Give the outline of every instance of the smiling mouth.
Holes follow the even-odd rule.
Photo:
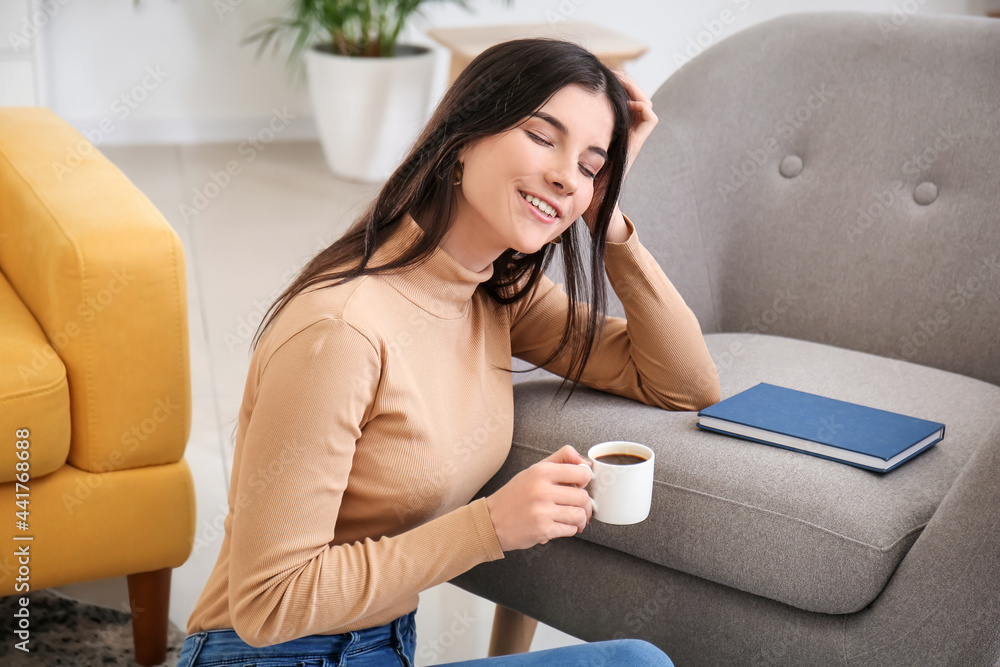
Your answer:
[[[559,219],[555,209],[543,201],[534,196],[528,195],[522,191],[518,191],[521,198],[525,200],[527,204],[547,222],[553,222]]]

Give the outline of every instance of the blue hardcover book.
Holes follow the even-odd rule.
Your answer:
[[[764,383],[753,387],[700,411],[697,427],[809,454],[880,472],[888,472],[942,440],[946,429],[944,424]]]

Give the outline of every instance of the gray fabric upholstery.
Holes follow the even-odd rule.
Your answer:
[[[763,381],[946,423],[946,439],[893,473],[880,474],[698,429],[696,412],[668,412],[581,386],[565,407],[552,400],[558,379],[519,383],[515,396],[513,448],[504,467],[482,492],[487,494],[503,485],[510,477],[568,443],[582,452],[597,442],[620,439],[645,443],[656,452],[655,485],[650,519],[636,526],[613,526],[594,521],[580,537],[671,568],[807,610],[837,615],[861,610],[876,598],[974,451],[985,443],[1000,442],[1000,387],[950,372],[810,342],[757,334],[708,334],[705,341],[719,366],[723,398]],[[739,356],[728,369],[721,361],[734,348]]]
[[[1000,441],[997,406],[1000,377],[1000,197],[996,167],[1000,143],[1000,21],[981,18],[897,12],[883,15],[844,12],[789,15],[746,29],[709,48],[668,79],[652,98],[660,122],[636,160],[623,193],[622,209],[699,319],[721,376],[723,398],[762,380],[946,422],[945,441],[884,477],[813,457],[693,430],[693,414],[667,412],[582,388],[561,413],[543,399],[556,382],[530,382],[544,370],[521,377],[515,389],[517,429],[511,460],[490,486],[562,444],[631,437],[654,444],[660,457],[653,516],[642,528],[591,527],[578,538],[558,540],[473,569],[455,583],[586,640],[635,635],[659,644],[680,665],[1000,665]]]
[[[453,583],[588,641],[627,637],[643,638],[663,648],[679,667],[738,665],[806,665],[866,667],[994,666],[1000,663],[1000,614],[997,591],[1000,556],[996,538],[1000,531],[1000,484],[996,484],[996,471],[1000,469],[1000,446],[977,448],[884,591],[869,607],[855,614],[839,615],[812,613],[696,577],[578,538],[554,540],[527,550],[510,552],[504,559],[475,567]]]
[[[748,29],[711,47],[671,77],[652,98],[660,122],[638,156],[626,184],[621,206],[708,333],[751,331],[825,343],[937,367],[1000,385],[1000,341],[995,332],[1000,303],[1000,187],[996,175],[1000,148],[1000,65],[997,47],[1000,23],[971,17],[912,15],[897,31],[884,34],[878,23],[890,17],[853,13],[790,15]],[[926,181],[937,185],[937,200],[923,207],[914,200],[915,188]],[[780,172],[784,158],[800,157],[802,172],[789,179]],[[741,168],[750,174],[735,192],[720,192],[720,184],[729,184]],[[940,137],[958,137],[952,146],[939,151]]]

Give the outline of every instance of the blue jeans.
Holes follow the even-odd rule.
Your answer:
[[[209,630],[187,635],[176,667],[413,667],[416,644],[415,611],[382,626],[334,635],[312,635],[271,646],[258,648],[245,643],[232,629]],[[514,655],[451,663],[447,667],[530,667],[542,665],[546,667],[617,665],[660,667],[674,667],[668,657],[653,645],[640,640],[624,639],[591,643]]]

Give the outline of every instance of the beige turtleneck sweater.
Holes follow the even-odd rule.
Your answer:
[[[504,557],[483,498],[469,501],[503,464],[511,444],[513,409],[511,374],[493,367],[510,368],[512,355],[536,364],[560,341],[568,300],[562,288],[543,276],[534,296],[510,307],[498,306],[478,286],[492,276],[493,265],[478,273],[466,268],[439,247],[428,262],[404,272],[359,278],[344,284],[295,296],[262,336],[251,360],[239,416],[224,538],[218,560],[188,621],[187,633],[231,627],[251,646],[268,646],[312,634],[334,634],[381,625],[415,609],[420,591],[449,580],[477,564]],[[696,410],[719,401],[719,381],[695,317],[625,218],[631,237],[606,249],[606,272],[626,311],[626,319],[610,318],[582,377],[584,385],[667,409]],[[410,216],[375,255],[372,266],[394,255],[423,232]],[[569,355],[563,355],[546,369],[563,376]]]

